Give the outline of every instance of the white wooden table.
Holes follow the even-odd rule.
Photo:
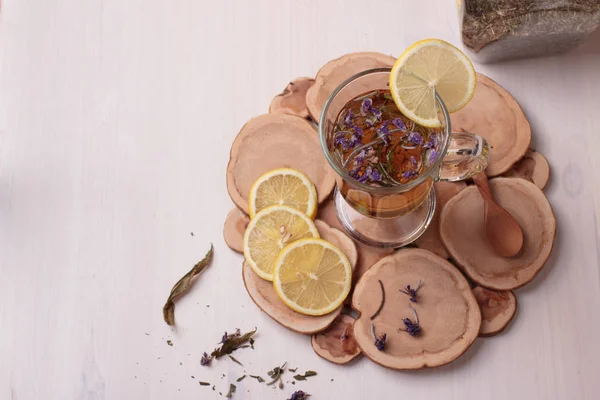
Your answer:
[[[320,375],[278,391],[247,378],[239,384],[233,399],[287,399],[295,389],[304,389],[316,399],[600,399],[599,359],[600,315],[600,173],[600,35],[566,56],[476,67],[503,85],[520,101],[533,126],[535,147],[550,159],[553,179],[547,192],[558,219],[558,235],[553,254],[544,271],[528,286],[518,291],[518,318],[503,336],[480,340],[456,362],[438,369],[404,373],[384,369],[364,359],[346,368],[330,364],[313,354],[308,338],[286,331],[255,307],[245,292],[241,277],[242,257],[227,249],[222,238],[222,223],[232,205],[225,189],[225,171],[231,142],[246,120],[267,110],[270,101],[293,77],[314,75],[322,64],[347,52],[366,50],[398,55],[408,44],[425,37],[437,37],[460,44],[455,2],[442,0],[336,1],[66,0],[3,0],[0,23],[0,400],[217,399],[243,373],[262,374],[285,361],[302,371],[313,368]],[[173,283],[204,255],[211,241],[215,244],[216,258],[189,295],[177,303],[177,329],[171,329],[162,321],[161,308]],[[212,350],[224,330],[259,328],[255,349],[237,353],[245,368],[224,359],[205,369],[198,364],[202,350]],[[199,380],[215,383],[216,390],[198,385]]]

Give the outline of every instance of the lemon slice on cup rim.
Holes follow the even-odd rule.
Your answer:
[[[447,42],[437,39],[426,39],[417,42],[410,46],[398,59],[390,72],[390,91],[395,102],[400,111],[408,118],[425,127],[440,127],[436,97],[436,92],[441,98],[449,113],[456,112],[465,106],[473,97],[476,84],[476,73],[470,59],[460,50]]]

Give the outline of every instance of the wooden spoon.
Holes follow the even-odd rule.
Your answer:
[[[485,230],[487,238],[492,247],[497,254],[502,257],[513,257],[520,251],[523,245],[523,234],[521,229],[517,222],[509,212],[502,207],[493,199],[485,171],[483,171],[473,178],[484,200],[485,226]]]

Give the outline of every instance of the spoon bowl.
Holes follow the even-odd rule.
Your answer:
[[[510,213],[496,202],[493,197],[488,182],[487,177],[484,171],[473,177],[474,181],[478,188],[484,200],[484,207],[485,217],[484,219],[486,236],[490,244],[496,253],[502,257],[513,257],[520,251],[523,245],[523,233],[518,223]]]

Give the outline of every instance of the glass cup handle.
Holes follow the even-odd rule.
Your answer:
[[[489,146],[487,142],[483,137],[467,132],[457,132],[450,135],[448,148],[439,170],[439,179],[443,181],[457,181],[467,179],[477,174],[482,171],[487,167],[489,158]]]

